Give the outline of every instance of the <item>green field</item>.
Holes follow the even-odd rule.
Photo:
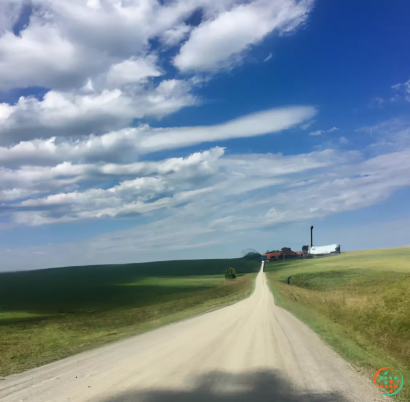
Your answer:
[[[136,264],[72,267],[0,274],[0,377],[38,366],[103,344],[230,304],[247,297],[253,291],[254,275],[260,268],[260,262],[243,259],[172,261]],[[225,280],[223,273],[230,266],[234,267],[239,275],[236,280]]]
[[[352,252],[330,257],[270,263],[266,264],[265,270],[271,283],[276,303],[291,312],[311,327],[330,345],[358,369],[371,377],[380,368],[388,366],[401,370],[406,379],[403,390],[398,394],[396,400],[410,401],[410,248],[396,248]],[[285,282],[290,276],[290,286]]]

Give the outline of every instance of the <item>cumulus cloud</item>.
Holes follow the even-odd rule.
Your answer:
[[[185,24],[181,24],[166,31],[162,34],[161,38],[163,43],[169,46],[174,46],[180,43],[187,35],[191,30],[193,28],[190,26]]]
[[[20,97],[15,103],[0,103],[0,145],[17,145],[22,141],[68,137],[74,141],[86,136],[98,136],[128,127],[137,120],[148,117],[160,118],[188,106],[198,105],[200,101],[193,89],[209,80],[211,75],[173,78],[163,66],[170,62],[166,47],[177,47],[185,40],[174,62],[191,57],[188,53],[195,51],[215,66],[226,56],[239,55],[248,45],[256,43],[273,30],[282,33],[294,29],[304,21],[311,7],[311,0],[255,0],[245,4],[240,0],[223,0],[216,2],[201,0],[177,0],[170,2],[160,2],[156,0],[130,0],[124,3],[113,0],[31,0],[31,7],[24,7],[25,3],[15,0],[6,0],[2,4],[2,30],[0,34],[0,90],[29,88],[28,95]],[[215,37],[216,48],[204,49],[203,45],[195,43],[196,38]],[[15,25],[24,13],[27,22],[16,30]],[[189,21],[193,15],[200,15],[199,26]],[[146,146],[155,148],[154,139],[149,139]],[[231,55],[225,52],[225,46],[232,50]],[[169,138],[183,136],[178,128],[178,134]],[[197,129],[197,133],[204,137],[204,133]],[[193,60],[202,61],[193,54]],[[41,95],[34,88],[41,88]],[[271,131],[277,131],[279,124]],[[243,21],[249,29],[244,29]]]
[[[245,47],[262,39],[266,34],[275,29],[281,32],[292,29],[303,21],[310,7],[308,1],[285,0],[265,1],[258,0],[244,6],[240,0],[226,0],[215,2],[200,0],[177,0],[170,2],[160,2],[156,0],[131,0],[124,2],[113,0],[97,0],[93,1],[73,0],[32,0],[28,25],[21,30],[18,36],[14,34],[13,27],[22,11],[23,2],[19,0],[3,0],[1,6],[0,35],[0,88],[7,89],[18,87],[41,87],[58,89],[77,88],[85,84],[88,79],[108,71],[111,67],[131,58],[143,55],[150,46],[150,40],[160,37],[167,46],[176,46],[193,28],[185,22],[196,11],[201,10],[203,16],[202,23],[196,28],[181,52],[181,60],[187,60],[196,43],[209,33],[226,46],[232,45],[234,54],[240,51]],[[222,55],[211,56],[215,62],[220,61]],[[242,29],[241,23],[246,23],[247,29]],[[198,43],[203,49],[209,45]],[[257,17],[262,19],[260,25],[256,21]],[[231,27],[223,29],[225,22]],[[255,33],[245,35],[247,31]],[[216,48],[215,52],[222,52]],[[200,55],[202,50],[198,49]]]
[[[292,31],[305,21],[313,3],[312,1],[281,0],[259,0],[246,4],[241,4],[220,14],[214,19],[204,21],[192,31],[188,41],[184,43],[174,61],[175,66],[183,71],[213,71],[225,67],[229,67],[241,58],[241,53],[250,46],[259,42],[267,35],[275,30],[279,33]]]
[[[196,99],[190,92],[191,86],[187,81],[175,80],[164,80],[156,87],[149,90],[145,88],[134,88],[130,91],[123,89],[106,89],[101,92],[80,93],[51,91],[47,92],[42,100],[32,97],[21,97],[15,105],[0,104],[0,142],[4,144],[15,143],[32,138],[48,138],[54,136],[63,136],[78,137],[91,134],[101,134],[108,131],[125,127],[132,123],[133,119],[137,119],[148,116],[163,116],[174,112],[183,107],[196,104]],[[116,72],[109,80],[122,80]],[[139,74],[135,70],[133,74]],[[123,78],[131,78],[124,75]]]
[[[12,30],[16,22],[17,22],[23,6],[25,4],[20,0],[3,0],[0,4],[0,35],[9,30]]]
[[[146,1],[132,0],[125,2],[119,2],[112,0],[99,1],[65,0],[32,0],[33,7],[29,25],[17,36],[8,29],[0,38],[0,53],[2,57],[0,64],[0,88],[27,87],[37,86],[49,88],[65,89],[82,86],[90,76],[97,75],[109,70],[111,66],[144,52],[148,45],[149,39],[172,27],[199,6],[194,2],[183,3],[179,1],[174,2],[167,6],[155,1]],[[16,9],[7,7],[4,19],[11,20],[15,19]],[[16,3],[8,0],[9,4]]]
[[[51,195],[42,199],[33,199],[21,202],[18,206],[22,209],[34,209],[35,212],[15,212],[14,219],[17,223],[35,225],[58,222],[69,222],[75,220],[106,217],[114,217],[123,214],[140,213],[146,213],[167,205],[168,197],[162,197],[161,199],[150,202],[157,195],[163,193],[167,190],[167,186],[165,182],[159,178],[155,177],[142,177],[132,180],[123,181],[119,184],[108,189],[91,189],[81,192],[64,193]],[[47,207],[47,209],[42,211],[36,211],[38,207]]]
[[[140,59],[132,58],[128,59],[116,64],[112,65],[109,70],[106,77],[106,84],[113,88],[123,87],[125,85],[139,83],[145,80],[149,77],[157,77],[163,75],[156,65],[156,57],[138,58]]]
[[[64,162],[53,167],[31,166],[23,166],[17,169],[0,168],[0,201],[9,201],[48,192],[60,188],[69,188],[78,187],[77,184],[84,181],[92,181],[96,182],[106,180],[152,176],[156,175],[165,176],[172,174],[172,181],[181,179],[188,180],[192,177],[205,177],[214,171],[213,162],[224,154],[224,148],[216,147],[206,151],[195,153],[185,158],[171,158],[160,161],[148,161],[125,164],[108,163],[104,164],[73,164],[69,162]],[[29,200],[27,205],[33,202]]]

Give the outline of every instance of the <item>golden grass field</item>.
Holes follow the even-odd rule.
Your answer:
[[[398,248],[347,252],[337,256],[299,260],[291,260],[266,264],[266,269],[277,304],[287,309],[311,327],[330,345],[348,360],[360,371],[364,371],[371,377],[380,367],[391,366],[402,371],[407,383],[396,399],[406,401],[410,399],[410,248]],[[291,285],[286,284],[286,280],[290,276]]]

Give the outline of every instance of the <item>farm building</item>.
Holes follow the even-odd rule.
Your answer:
[[[311,246],[309,249],[309,254],[314,255],[323,255],[336,254],[340,254],[340,244],[332,244],[334,245],[320,246]]]
[[[277,260],[283,257],[283,256],[288,257],[301,257],[302,255],[302,253],[300,252],[296,252],[289,250],[285,251],[281,251],[266,253],[261,256],[261,260],[264,261],[269,260],[267,261],[273,260]]]

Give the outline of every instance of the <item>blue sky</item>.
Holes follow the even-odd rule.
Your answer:
[[[131,0],[125,4],[115,0],[33,0],[29,2],[6,0],[0,6],[0,241],[0,271],[72,265],[175,259],[241,256],[242,250],[253,248],[261,252],[286,246],[298,249],[309,242],[309,225],[315,225],[315,244],[340,243],[344,250],[410,245],[410,188],[410,54],[408,50],[410,4],[405,0],[376,2],[271,0],[171,1]]]

